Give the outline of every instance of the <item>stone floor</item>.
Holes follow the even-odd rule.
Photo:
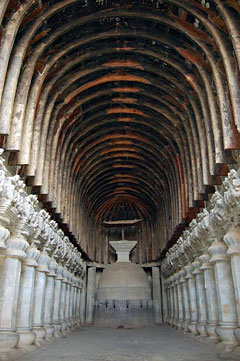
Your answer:
[[[67,338],[63,338],[56,340],[40,349],[22,357],[18,361],[58,361],[62,360],[75,361],[195,361],[240,360],[240,359],[232,354],[218,354],[213,348],[201,343],[193,337],[184,335],[181,331],[174,330],[166,326],[157,326],[152,328],[132,329],[104,329],[92,327],[84,327],[71,333]]]

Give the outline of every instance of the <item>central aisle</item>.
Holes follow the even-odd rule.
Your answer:
[[[56,340],[33,353],[26,355],[19,359],[22,361],[57,361],[61,360],[76,361],[203,361],[234,360],[238,359],[225,354],[219,355],[207,346],[202,344],[188,336],[184,336],[183,332],[171,329],[166,326],[156,326],[158,327],[135,329],[107,329],[91,327],[84,327],[71,333],[67,338],[63,338]]]

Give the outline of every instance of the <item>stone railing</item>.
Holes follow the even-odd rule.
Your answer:
[[[81,306],[80,302],[86,271],[86,264],[82,259],[81,254],[55,222],[45,210],[40,208],[36,195],[28,195],[25,190],[25,185],[18,175],[10,176],[5,168],[1,149],[0,154],[0,252],[1,256],[0,269],[0,291],[1,295],[0,302],[1,313],[0,318],[0,359],[4,359],[10,350],[29,346],[34,343],[38,345],[45,340],[49,340],[55,336],[64,335],[72,328],[81,324],[80,311]]]
[[[209,210],[204,209],[189,225],[189,229],[184,232],[177,242],[168,252],[161,266],[165,287],[165,295],[167,299],[168,309],[165,315],[166,322],[172,325],[189,332],[210,338],[221,343],[218,347],[230,350],[239,345],[240,341],[240,223],[239,215],[240,211],[240,174],[235,170],[231,170],[223,182],[222,190],[214,193],[210,201],[211,205]]]

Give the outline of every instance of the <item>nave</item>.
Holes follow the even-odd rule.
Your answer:
[[[238,355],[230,354],[219,354],[213,348],[198,342],[190,337],[182,334],[182,333],[169,327],[163,325],[149,328],[127,329],[114,329],[91,327],[84,327],[75,331],[66,339],[60,339],[49,345],[45,345],[41,350],[34,352],[19,359],[18,361],[56,361],[60,360],[77,361],[204,361],[235,361],[239,360]]]
[[[240,0],[0,0],[0,361],[13,360],[31,350],[38,347],[48,360],[52,352],[65,345],[67,359],[82,346],[86,358],[94,357],[92,345],[95,340],[102,358],[111,356],[111,335],[121,342],[137,339],[135,353],[139,357],[157,357],[187,360],[233,357],[240,348],[240,38]],[[190,337],[200,338],[213,345],[220,356],[214,356],[210,348],[197,347]],[[118,350],[127,357],[125,350],[112,341]],[[180,351],[175,358],[174,348],[177,344]],[[150,341],[143,350],[145,339]]]

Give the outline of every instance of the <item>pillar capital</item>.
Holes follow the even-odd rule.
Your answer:
[[[201,261],[201,265],[200,269],[203,270],[210,268],[214,267],[213,266],[212,262],[211,264],[210,261],[210,254],[205,251],[205,253],[200,256],[199,257],[200,263]]]
[[[201,269],[201,263],[199,259],[200,258],[196,258],[192,264],[193,268],[192,274],[194,275],[199,274],[203,272]]]
[[[233,225],[226,234],[223,239],[225,243],[228,247],[227,253],[229,256],[236,255],[240,255],[240,225]]]
[[[189,264],[191,263],[187,264],[184,268],[186,270],[186,274],[185,278],[188,279],[190,279],[194,277],[192,274],[192,272],[194,268],[192,264],[193,263]]]
[[[227,251],[227,247],[225,243],[220,241],[213,243],[209,248],[208,250],[211,256],[210,262],[227,261],[229,258],[226,253]]]
[[[7,239],[6,243],[6,247],[7,247],[4,251],[4,255],[13,258],[18,258],[22,259],[26,258],[26,251],[29,245],[25,238],[22,234],[11,234],[9,238]]]
[[[61,280],[65,279],[63,277],[64,267],[61,265],[57,264],[56,275],[56,280]]]
[[[186,275],[186,271],[183,267],[183,269],[181,269],[180,273],[179,271],[180,275],[180,282],[183,283],[187,281],[186,277],[185,279]]]
[[[51,259],[50,257],[49,268],[49,273],[47,275],[51,277],[57,277],[56,271],[58,267],[58,265],[55,259],[52,257]]]
[[[26,251],[26,258],[22,261],[28,266],[37,267],[38,265],[37,261],[40,255],[40,251],[36,248],[37,247],[33,245],[29,247],[28,247]]]
[[[47,253],[46,251],[42,251],[38,259],[38,264],[37,271],[43,272],[48,274],[49,270],[48,266],[50,262],[50,258]]]

